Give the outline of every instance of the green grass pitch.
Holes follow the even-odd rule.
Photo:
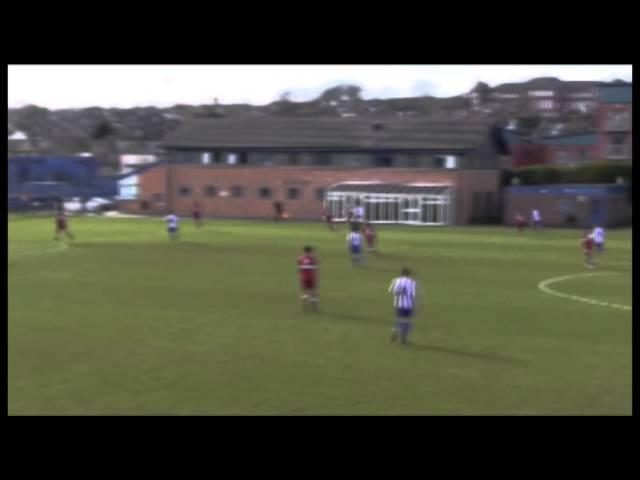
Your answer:
[[[378,226],[381,255],[366,257],[364,267],[353,268],[346,251],[345,227],[335,234],[321,224],[209,221],[201,230],[184,220],[179,241],[169,242],[162,219],[71,218],[76,241],[54,242],[52,218],[9,217],[8,286],[8,414],[12,415],[631,415],[632,312],[631,307],[631,230],[609,231],[605,253],[597,258],[598,268],[592,271],[584,268],[578,230],[517,231],[507,228],[441,228]],[[394,317],[388,285],[404,265],[415,271],[422,297],[409,347],[391,343],[389,336]],[[315,246],[320,265],[320,313],[302,313],[295,261],[306,243]],[[596,304],[546,293],[537,287],[542,280],[577,275],[548,285],[554,292],[600,302]]]

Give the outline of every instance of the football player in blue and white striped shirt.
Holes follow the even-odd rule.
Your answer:
[[[401,272],[401,276],[393,280],[389,288],[389,292],[394,296],[394,306],[396,310],[396,322],[395,326],[392,330],[391,341],[396,341],[399,335],[402,344],[408,344],[407,338],[412,327],[412,323],[411,319],[413,315],[416,301],[416,288],[417,284],[415,280],[411,278],[411,273],[409,269],[403,268]]]
[[[605,235],[604,229],[602,227],[596,226],[592,233],[597,253],[602,253],[604,249]]]
[[[174,240],[178,238],[178,228],[179,218],[175,214],[171,213],[165,217],[165,221],[167,225],[167,230],[170,239]]]
[[[360,265],[362,261],[363,237],[362,234],[354,228],[354,230],[347,235],[347,241],[349,248],[349,252],[351,256],[353,265]]]

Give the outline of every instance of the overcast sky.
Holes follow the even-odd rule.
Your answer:
[[[466,93],[480,80],[492,86],[503,82],[522,81],[541,76],[553,76],[565,80],[586,80],[609,81],[618,78],[632,82],[632,65],[627,65],[8,65],[8,98],[9,108],[33,104],[52,109],[95,106],[124,108],[136,106],[171,106],[177,104],[207,104],[217,97],[220,103],[247,103],[262,105],[275,100],[284,92],[291,92],[291,99],[297,101],[313,99],[326,89],[339,84],[354,84],[363,87],[363,98],[384,98],[423,95],[446,97]]]

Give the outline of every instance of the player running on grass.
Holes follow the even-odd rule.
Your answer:
[[[172,213],[165,217],[165,221],[167,225],[167,231],[170,239],[174,240],[178,238],[178,231],[179,217]]]
[[[595,268],[595,264],[593,260],[594,240],[592,235],[589,231],[585,231],[583,238],[581,243],[585,257],[585,265],[588,268]]]
[[[201,208],[198,202],[194,202],[192,206],[192,216],[195,226],[199,228],[203,225],[202,218],[202,213]]]
[[[353,265],[356,266],[361,264],[363,260],[362,253],[362,245],[363,241],[362,234],[357,230],[355,226],[352,226],[353,231],[347,235],[347,241],[350,255],[351,255]]]
[[[415,280],[411,278],[411,271],[407,268],[403,268],[401,272],[401,276],[393,280],[389,288],[389,292],[394,296],[394,306],[396,310],[396,323],[392,330],[391,341],[394,342],[400,337],[400,344],[408,344],[408,336],[412,328],[412,320],[416,299],[416,289],[417,285]]]
[[[333,225],[333,217],[330,210],[326,207],[323,212],[323,218],[326,223],[328,227],[331,231],[335,231]]]
[[[542,229],[542,217],[540,211],[537,209],[533,209],[531,213],[531,224],[534,230],[539,231],[543,230]]]
[[[601,253],[604,251],[605,233],[603,228],[597,225],[593,230],[592,234],[594,239],[595,249],[597,253]]]
[[[304,249],[304,254],[298,258],[297,264],[301,283],[303,311],[308,311],[310,310],[317,311],[319,300],[316,290],[317,288],[317,276],[318,262],[316,258],[313,254],[313,248],[307,245]]]
[[[525,227],[525,219],[523,215],[519,212],[518,211],[515,215],[515,221],[517,229],[521,232]]]
[[[368,252],[373,253],[377,253],[376,244],[376,240],[377,240],[375,231],[373,227],[370,223],[366,223],[364,229],[364,234],[367,244],[367,248]]]
[[[57,214],[55,218],[55,233],[54,240],[59,240],[61,235],[64,233],[67,238],[73,239],[75,238],[69,228],[68,221],[63,210],[60,210]]]

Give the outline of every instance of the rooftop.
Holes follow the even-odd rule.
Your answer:
[[[303,118],[263,117],[240,119],[200,119],[189,122],[168,137],[161,145],[170,149],[207,148],[334,148],[357,149],[379,148],[420,149],[444,149],[448,148],[469,149],[487,142],[492,122],[486,119],[401,118],[396,117],[382,118],[351,117],[341,118]]]
[[[446,193],[451,187],[448,185],[431,185],[409,184],[387,183],[370,183],[366,184],[360,183],[340,183],[329,188],[327,192],[352,192],[378,194],[411,194],[434,195],[438,195]]]

